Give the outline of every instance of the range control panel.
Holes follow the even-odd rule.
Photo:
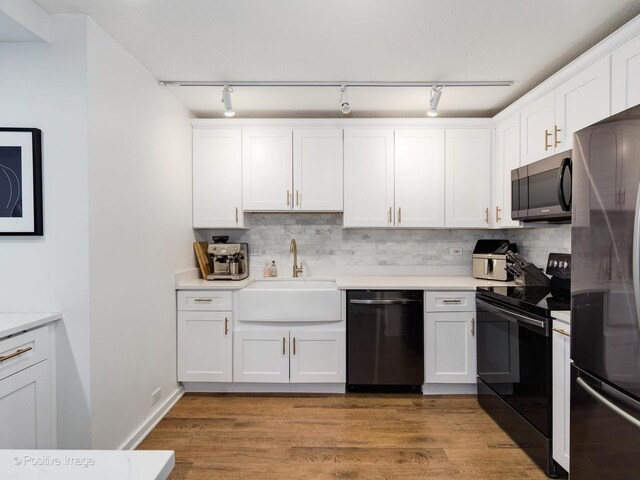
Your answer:
[[[546,266],[546,274],[549,275],[565,279],[571,279],[571,254],[551,253],[550,252]]]

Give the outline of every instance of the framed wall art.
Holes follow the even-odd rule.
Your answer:
[[[41,133],[40,129],[22,128],[0,128],[0,235],[43,235],[42,175],[41,158]]]

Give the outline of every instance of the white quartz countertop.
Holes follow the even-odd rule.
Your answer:
[[[174,451],[121,451],[87,450],[0,450],[0,470],[3,479],[22,480],[87,480],[163,480],[167,479],[175,464]]]
[[[61,319],[63,317],[58,313],[0,313],[0,338],[2,338],[20,332],[38,327]]]
[[[551,316],[556,319],[569,323],[571,322],[571,315],[570,311],[551,311]]]
[[[293,280],[301,282],[315,280],[335,280],[338,289],[346,290],[351,289],[412,289],[435,290],[474,290],[479,286],[514,286],[514,282],[491,281],[477,279],[470,276],[393,276],[341,276],[329,278],[303,277],[296,279],[281,277],[266,280],[271,281]],[[176,290],[239,290],[258,280],[263,281],[263,277],[251,277],[241,281],[207,281],[202,279],[180,282],[176,286]]]

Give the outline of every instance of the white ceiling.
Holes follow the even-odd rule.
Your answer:
[[[49,13],[86,13],[102,26],[160,80],[317,81],[473,81],[514,80],[513,87],[445,88],[440,105],[441,116],[491,116],[640,13],[640,0],[258,0],[34,0]],[[236,88],[232,97],[237,116],[340,116],[338,88],[244,88]],[[350,89],[351,116],[425,116],[427,89]],[[219,87],[170,87],[196,116],[222,117]]]

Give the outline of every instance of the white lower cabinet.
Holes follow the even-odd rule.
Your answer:
[[[425,383],[476,384],[476,369],[475,314],[474,292],[426,292],[425,333]]]
[[[234,360],[234,382],[285,383],[345,383],[346,362],[345,339],[345,331],[315,331],[302,328],[266,328],[262,330],[235,331]]]
[[[178,291],[178,313],[177,346],[178,358],[177,373],[179,382],[232,382],[233,360],[232,354],[233,340],[233,326],[232,293],[228,291]]]
[[[232,381],[232,311],[178,311],[178,381],[195,381],[228,382]]]
[[[553,398],[552,409],[553,427],[552,431],[553,457],[565,470],[569,471],[570,408],[570,388],[571,384],[570,369],[570,328],[568,324],[555,320],[552,335],[552,363],[553,367],[552,382],[552,392]]]
[[[0,340],[0,449],[56,449],[55,408],[55,376],[53,348],[54,342],[52,325],[47,325]]]

